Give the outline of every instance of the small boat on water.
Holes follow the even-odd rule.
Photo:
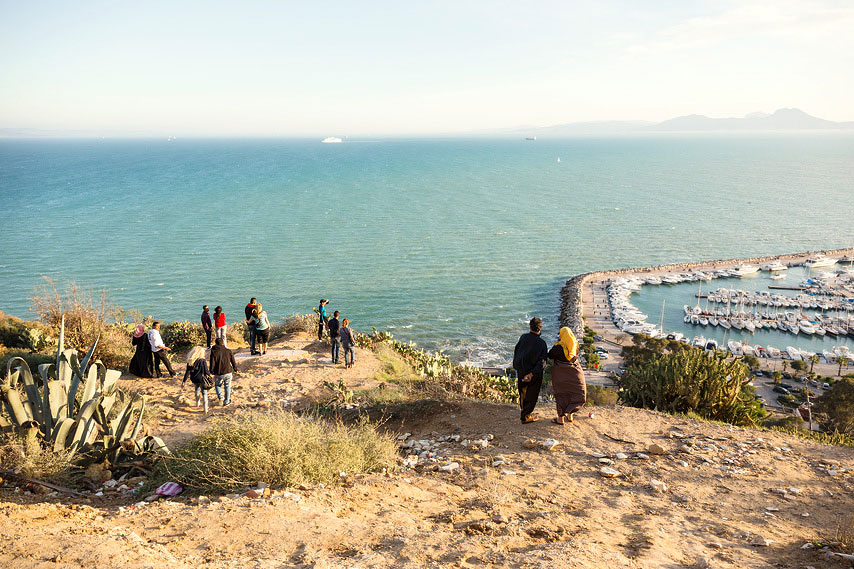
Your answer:
[[[770,275],[770,279],[775,280],[781,280],[785,278],[785,275],[780,273],[775,273]]]
[[[341,138],[335,137],[327,137],[320,142],[324,143],[328,143],[326,144],[333,143],[341,143],[343,142]]]

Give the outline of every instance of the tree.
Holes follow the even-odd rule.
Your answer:
[[[814,365],[819,362],[819,356],[816,354],[812,354],[809,358],[810,362],[809,373],[812,374]]]
[[[807,365],[805,361],[800,360],[796,360],[792,362],[791,366],[793,370],[797,371],[802,372],[806,371],[807,367]]]
[[[744,362],[751,370],[755,370],[760,368],[761,364],[758,358],[754,356],[750,355],[746,355],[742,357]]]
[[[826,431],[838,431],[845,434],[854,434],[854,379],[845,378],[838,381],[815,401],[814,408],[816,412],[826,416],[826,421],[822,424]]]
[[[847,358],[843,356],[839,356],[841,357],[838,357],[838,361],[839,367],[838,374],[841,378],[841,372],[843,365],[847,367],[848,362],[849,363]]]
[[[774,383],[777,384],[781,383],[782,377],[782,373],[779,371],[774,371],[773,374]]]

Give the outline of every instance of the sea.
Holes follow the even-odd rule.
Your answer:
[[[842,133],[744,134],[698,133],[523,140],[519,137],[407,139],[347,139],[341,144],[322,144],[319,139],[8,139],[0,141],[0,202],[4,216],[0,250],[0,311],[32,319],[31,298],[48,277],[61,289],[73,282],[89,291],[105,291],[111,303],[168,321],[199,318],[203,304],[223,307],[229,322],[240,320],[249,297],[257,297],[273,319],[311,311],[323,297],[359,331],[388,330],[398,339],[445,352],[457,360],[499,366],[511,360],[513,346],[533,315],[545,319],[544,337],[551,342],[557,334],[560,288],[570,276],[593,270],[768,255],[854,246],[854,135]],[[667,302],[665,321],[681,325],[683,299]],[[664,287],[641,303],[658,319]],[[770,344],[798,345],[792,336]]]

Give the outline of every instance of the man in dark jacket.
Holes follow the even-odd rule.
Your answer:
[[[539,419],[533,413],[538,400],[543,378],[544,362],[548,355],[548,349],[546,343],[540,336],[542,328],[542,319],[535,317],[529,323],[530,332],[522,335],[516,345],[514,351],[513,366],[517,374],[517,385],[519,392],[519,401],[521,409],[521,422],[526,423],[534,422]]]
[[[338,318],[340,313],[336,310],[333,314],[333,318],[327,322],[327,329],[328,329],[331,342],[331,358],[333,364],[339,364],[339,359],[341,344],[340,323]]]
[[[213,326],[209,311],[208,305],[203,305],[203,312],[201,316],[201,322],[206,335],[206,346],[209,350],[211,347],[211,339]]]
[[[222,402],[223,407],[231,404],[231,386],[233,374],[237,372],[235,359],[232,351],[225,346],[221,338],[215,339],[215,345],[210,352],[210,372],[214,377],[214,383],[217,396]]]

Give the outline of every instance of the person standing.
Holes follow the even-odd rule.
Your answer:
[[[558,424],[564,425],[566,421],[573,422],[573,414],[583,407],[586,402],[586,385],[583,371],[577,357],[577,341],[572,331],[567,327],[561,327],[559,335],[559,341],[549,350],[549,358],[554,361],[551,377],[552,388],[557,408],[557,417],[552,420]]]
[[[164,364],[171,377],[175,377],[177,374],[173,369],[169,360],[167,354],[171,349],[165,346],[160,333],[160,322],[154,322],[151,329],[148,333],[148,338],[153,356],[154,376],[158,378],[161,377],[160,366],[161,361]]]
[[[250,355],[255,355],[258,353],[256,349],[256,330],[253,318],[257,304],[257,299],[253,297],[246,306],[244,310],[246,323],[249,335],[250,351]]]
[[[226,322],[226,315],[222,310],[222,306],[217,306],[214,311],[214,322],[216,333],[216,338],[222,338],[225,346],[227,347]]]
[[[234,373],[237,373],[237,368],[233,352],[225,346],[221,339],[217,338],[214,346],[210,352],[210,372],[214,377],[214,385],[217,397],[222,401],[222,406],[227,406],[231,404],[231,397],[232,391],[231,386]]]
[[[530,332],[522,335],[514,348],[513,366],[516,372],[522,423],[530,423],[539,420],[533,413],[538,400],[543,378],[544,362],[548,355],[548,349],[546,343],[540,336],[542,329],[542,320],[536,316],[529,323]]]
[[[256,343],[260,345],[258,352],[262,355],[266,354],[269,337],[270,325],[267,314],[263,309],[262,305],[260,303],[256,305],[255,314],[253,315],[253,319],[256,329]]]
[[[326,310],[325,306],[330,301],[327,299],[320,299],[319,307],[318,307],[317,311],[319,315],[318,336],[318,340],[323,340],[323,335],[324,327],[327,321]]]
[[[350,369],[354,364],[354,357],[355,335],[354,331],[349,326],[349,319],[345,318],[342,322],[342,326],[340,330],[340,341],[344,350],[345,367]]]
[[[139,324],[133,334],[132,343],[136,348],[134,355],[129,365],[128,370],[131,374],[141,378],[150,378],[154,376],[154,361],[150,342],[145,332],[145,328],[144,324]]]
[[[327,326],[331,342],[331,356],[333,364],[338,364],[339,360],[341,344],[340,323],[338,319],[339,311],[335,310],[333,314],[333,318],[328,321]]]
[[[209,350],[211,347],[211,342],[213,327],[208,305],[203,305],[203,312],[201,316],[201,322],[206,335],[206,346]]]
[[[206,350],[200,346],[196,346],[191,349],[187,358],[187,364],[184,376],[181,384],[182,388],[189,378],[195,387],[195,393],[196,399],[195,406],[198,407],[202,398],[204,402],[204,413],[208,413],[209,404],[208,393],[211,385],[209,368],[204,356]]]

